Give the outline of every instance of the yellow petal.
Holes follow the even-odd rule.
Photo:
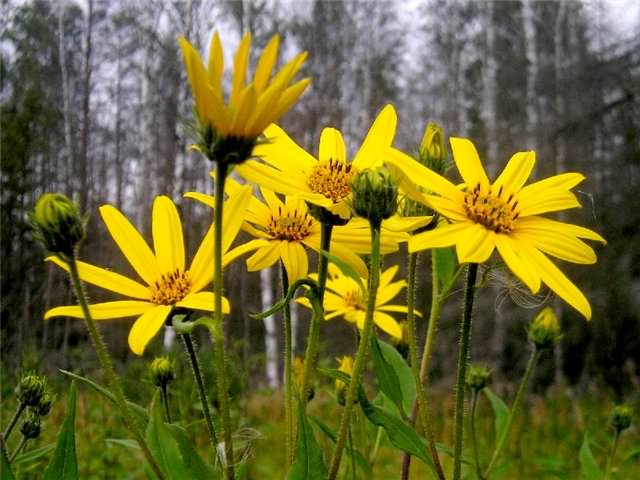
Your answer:
[[[353,165],[360,170],[380,166],[384,159],[384,154],[387,148],[391,146],[395,135],[397,123],[397,115],[394,108],[391,104],[387,104],[380,112],[374,121],[362,143],[361,147],[353,159]]]
[[[196,310],[212,312],[214,311],[214,293],[207,291],[201,291],[203,292],[191,293],[182,300],[176,304],[176,306]],[[230,305],[228,300],[224,296],[222,299],[222,309],[224,314],[230,313]]]
[[[254,148],[254,155],[263,159],[270,164],[281,170],[292,171],[299,175],[305,180],[308,173],[317,163],[317,159],[311,155],[301,147],[282,129],[275,124],[271,124],[265,129],[264,134],[266,138],[266,143],[261,144]]]
[[[250,271],[256,271],[271,267],[273,265],[278,261],[285,247],[284,242],[276,240],[276,241],[269,242],[269,244],[257,249],[255,253],[246,260],[247,270]]]
[[[152,215],[152,228],[154,247],[158,263],[163,273],[175,272],[177,270],[184,273],[185,265],[185,256],[183,232],[180,218],[175,205],[168,196],[158,196],[154,201]]]
[[[141,356],[144,352],[146,346],[162,327],[173,308],[173,306],[158,305],[144,313],[134,322],[128,338],[130,349],[137,355]]]
[[[192,291],[196,292],[202,289],[212,281],[213,277],[213,254],[214,256],[213,225],[208,230],[196,252],[189,269],[192,285]]]
[[[426,205],[441,214],[445,217],[460,222],[469,220],[462,205],[444,197],[439,197],[432,195],[424,195]]]
[[[220,98],[222,98],[222,81],[224,57],[222,47],[218,33],[219,32],[215,32],[212,37],[209,49],[209,55],[208,70],[211,86],[215,94]]]
[[[545,195],[546,190],[553,190],[557,189],[562,190],[569,190],[575,187],[585,179],[584,175],[577,173],[564,173],[558,175],[552,176],[523,187],[518,194],[518,199],[521,201],[528,201],[532,197],[539,197]]]
[[[518,220],[516,225],[516,229],[525,228],[529,228],[544,231],[560,232],[566,235],[574,236],[580,238],[597,241],[605,244],[607,243],[605,239],[597,233],[584,227],[537,216],[529,216]]]
[[[110,205],[103,205],[99,210],[103,220],[109,232],[120,249],[131,265],[145,282],[150,285],[154,283],[164,272],[160,271],[157,259],[152,252],[146,242],[139,233],[120,211]]]
[[[155,308],[155,305],[149,302],[139,301],[113,301],[93,304],[89,305],[89,310],[91,315],[94,320],[101,320],[122,318],[139,315]],[[45,313],[44,319],[47,320],[53,317],[65,316],[75,318],[85,318],[80,306],[62,306],[51,309]]]
[[[269,241],[262,239],[254,239],[239,246],[232,249],[224,254],[222,260],[222,264],[223,268],[236,259],[241,256],[256,249],[261,248],[269,244]]]
[[[292,242],[283,242],[281,251],[282,253],[282,260],[286,270],[289,282],[291,283],[301,278],[305,278],[308,273],[308,258],[304,248],[301,244]]]
[[[252,193],[252,188],[248,185],[244,185],[236,194],[230,195],[224,206],[223,214],[222,251],[223,255],[227,251],[235,239],[244,220],[246,212]]]
[[[510,234],[515,238],[520,238],[524,239],[540,250],[559,259],[574,263],[583,264],[594,264],[597,260],[596,255],[592,248],[579,239],[560,232],[544,231],[540,231],[532,229],[519,228]]]
[[[390,283],[393,279],[397,273],[399,268],[398,265],[393,265],[381,273],[380,278],[380,286],[383,287]]]
[[[346,163],[346,147],[341,132],[333,128],[324,128],[321,133],[319,151],[319,155],[318,157],[320,161],[325,161],[332,160],[335,162]]]
[[[194,199],[212,208],[214,207],[215,197],[213,196],[197,192],[186,192],[183,197]]]
[[[509,194],[518,192],[529,177],[535,164],[536,155],[534,151],[527,151],[525,152],[519,152],[513,155],[503,171],[496,180],[493,186],[493,192],[497,194],[502,187],[502,198],[508,198]]]
[[[384,312],[376,311],[374,314],[374,321],[377,327],[378,327],[386,333],[396,339],[402,339],[402,330],[398,322],[390,315]]]
[[[331,242],[330,249],[330,253],[335,255],[346,263],[350,266],[363,278],[368,278],[368,270],[365,263],[360,256],[359,256],[351,250],[342,245],[338,244],[334,242]]]
[[[311,78],[304,78],[289,87],[282,93],[272,114],[273,121],[276,121],[282,117],[298,100],[304,91],[308,88],[311,83]]]
[[[402,289],[406,286],[406,282],[400,281],[391,283],[383,288],[379,288],[376,299],[376,306],[386,304],[398,295]]]
[[[260,96],[247,124],[247,132],[252,136],[257,137],[268,125],[277,120],[273,115],[275,109],[279,99],[286,87],[286,84],[277,84],[273,83]]]
[[[499,253],[505,262],[507,266],[513,273],[519,279],[535,294],[540,290],[540,278],[533,269],[528,268],[521,258],[517,244],[508,235],[500,234],[495,235],[495,244]]]
[[[281,193],[287,195],[295,195],[301,192],[306,191],[310,193],[309,188],[306,182],[306,177],[291,171],[285,173],[270,166],[265,165],[253,160],[249,160],[235,167],[235,171],[250,183],[257,184],[274,192]],[[324,198],[322,195],[316,194],[317,197]]]
[[[256,107],[257,101],[257,96],[253,86],[250,85],[243,89],[239,96],[237,110],[234,114],[229,133],[241,138],[253,138],[246,134],[249,129],[249,120]]]
[[[523,217],[545,213],[581,207],[578,201],[573,193],[567,190],[554,188],[542,191],[537,197],[529,195],[524,199],[517,195],[518,205],[516,211]]]
[[[400,233],[407,232],[412,232],[421,227],[428,225],[432,222],[433,216],[409,216],[407,217],[398,215],[394,215],[391,217],[382,221],[382,229],[389,231]],[[408,240],[407,236],[406,240]]]
[[[450,137],[450,142],[456,166],[468,188],[473,188],[478,182],[481,186],[482,190],[487,191],[489,186],[489,180],[479,157],[477,150],[470,140],[463,138]]]
[[[457,223],[453,224],[447,224],[440,226],[430,231],[420,233],[412,237],[408,243],[408,248],[410,253],[427,249],[445,247],[457,244],[464,235],[472,228],[472,224],[468,223]]]
[[[251,33],[247,32],[244,36],[235,54],[232,83],[232,87],[229,104],[234,111],[238,109],[238,102],[240,93],[245,85],[246,75],[249,57],[249,51],[251,43]]]
[[[184,37],[180,37],[179,40],[183,55],[197,110],[201,120],[212,120],[212,112],[216,109],[212,102],[213,91],[209,85],[205,68],[201,58],[197,51]]]
[[[464,235],[459,240],[456,245],[457,254],[459,263],[482,263],[488,260],[494,250],[495,244],[494,242],[495,232],[491,231],[480,225],[476,224],[474,226],[467,229]]]
[[[264,90],[270,77],[277,58],[280,40],[280,36],[276,33],[271,39],[263,51],[257,64],[254,79],[255,90],[258,95]]]

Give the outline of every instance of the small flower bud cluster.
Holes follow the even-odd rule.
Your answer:
[[[20,428],[21,434],[27,439],[34,439],[39,437],[41,430],[41,417],[34,412],[30,412],[27,417],[23,422]]]
[[[468,388],[476,392],[479,392],[491,383],[491,370],[485,366],[475,365],[471,365],[468,370],[466,374],[465,383]]]
[[[21,378],[21,379],[16,390],[18,400],[20,403],[29,407],[34,407],[38,406],[45,395],[46,391],[46,383],[44,379],[34,374],[27,374]]]
[[[337,359],[339,363],[339,366],[338,370],[351,376],[353,371],[353,358],[350,356],[344,356]],[[346,384],[342,380],[336,379],[335,386],[336,394],[338,402],[340,405],[344,406],[346,401]]]
[[[528,328],[528,338],[536,347],[541,349],[550,347],[562,337],[560,330],[559,321],[552,308],[546,307],[533,319]]]
[[[352,194],[352,208],[356,215],[367,219],[371,222],[379,225],[381,221],[390,217],[397,211],[398,188],[396,183],[386,168],[379,168],[375,169],[366,169],[354,176],[351,182]]]
[[[47,250],[65,260],[72,258],[76,247],[85,236],[85,224],[76,205],[67,197],[61,194],[47,193],[40,197],[36,204],[32,219],[37,236]]]
[[[156,357],[151,363],[149,369],[153,385],[163,388],[169,385],[175,378],[175,371],[174,366],[168,358],[163,356],[164,357]]]
[[[26,439],[34,439],[39,436],[41,429],[41,419],[49,413],[54,400],[54,397],[47,386],[46,379],[35,374],[27,374],[22,377],[16,389],[17,398],[19,403],[29,408],[27,416],[20,427],[20,431]]]
[[[632,409],[627,405],[616,405],[613,409],[609,416],[609,424],[619,432],[620,432],[630,427],[632,419]]]

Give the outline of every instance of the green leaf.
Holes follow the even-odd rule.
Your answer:
[[[115,395],[107,388],[94,382],[93,381],[75,373],[60,369],[59,371],[65,375],[75,380],[88,386],[98,393],[102,395],[109,400],[115,405],[118,406],[116,400]],[[142,424],[147,423],[148,417],[146,409],[139,405],[128,400],[127,403]]]
[[[493,410],[494,414],[495,429],[496,441],[500,438],[507,427],[508,418],[510,413],[510,409],[503,401],[486,386],[483,390],[489,401]]]
[[[322,456],[321,450],[315,439],[312,428],[299,401],[298,403],[298,442],[294,462],[292,467],[287,477],[287,480],[326,480],[328,476],[328,472]]]
[[[70,386],[67,412],[58,436],[54,454],[49,464],[44,473],[43,480],[78,480],[78,470],[76,457],[75,434],[76,391],[76,383],[72,381]]]
[[[640,455],[640,444],[636,444],[632,446],[624,453],[622,462],[624,463],[634,458],[635,457]]]
[[[579,454],[579,459],[582,477],[586,480],[598,480],[602,479],[602,474],[598,465],[592,453],[589,443],[588,435],[585,434]]]
[[[15,477],[4,451],[3,447],[1,452],[0,450],[0,478],[3,480],[15,480]]]
[[[55,449],[55,442],[47,445],[21,453],[14,459],[12,463],[13,465],[28,464],[34,463],[40,459],[44,457],[49,453]],[[0,478],[5,478],[3,477],[0,476]]]
[[[135,440],[131,439],[108,438],[104,440],[106,441],[105,442],[110,444],[117,445],[132,449],[140,450],[140,446]]]
[[[334,255],[324,250],[321,250],[320,253],[324,256],[331,262],[335,264],[342,272],[346,276],[353,279],[358,285],[363,293],[366,294],[367,289],[362,279],[358,273],[349,265]]]
[[[393,346],[383,341],[379,341],[376,336],[372,336],[371,344],[376,375],[380,390],[390,399],[394,402],[403,416],[407,417],[411,409],[416,398],[416,389],[411,370],[409,366],[404,359]]]
[[[449,247],[445,248],[436,248],[432,250],[432,254],[435,261],[438,280],[441,286],[447,286],[453,280],[456,264],[456,255],[453,247]]]
[[[362,454],[357,450],[353,450],[347,445],[345,445],[345,450],[347,454],[353,457],[358,464],[362,470],[370,474],[372,473],[370,466],[368,462]],[[337,440],[336,434],[325,424],[322,421],[315,417],[309,416],[308,419],[313,423],[317,430],[319,430],[323,433],[330,439],[333,444],[335,444]]]
[[[178,445],[183,461],[187,465],[189,470],[192,474],[192,478],[197,479],[216,479],[221,477],[218,471],[205,462],[197,452],[194,447],[183,428],[177,425],[170,424],[166,425],[172,434]]]

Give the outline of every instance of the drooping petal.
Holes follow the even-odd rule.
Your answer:
[[[383,331],[391,336],[396,339],[402,339],[402,329],[397,321],[390,315],[386,313],[377,310],[374,314],[374,323]]]
[[[535,294],[539,291],[541,282],[539,276],[535,271],[527,267],[520,255],[518,245],[507,235],[498,233],[495,237],[495,244],[499,253],[512,273],[518,278]]]
[[[214,311],[214,292],[203,291],[202,292],[192,293],[189,294],[179,302],[175,306],[191,309],[212,312]],[[230,313],[230,305],[228,299],[222,296],[222,309],[224,314]]]
[[[305,278],[308,273],[308,258],[303,246],[299,243],[287,242],[283,242],[282,255],[282,260],[286,270],[289,282],[292,283],[301,278]]]
[[[319,155],[318,157],[320,161],[326,161],[330,160],[342,163],[346,163],[346,147],[341,133],[339,130],[332,128],[324,128],[321,133],[319,151]]]
[[[477,151],[473,143],[469,139],[452,137],[450,141],[454,158],[457,168],[468,188],[473,188],[476,184],[480,184],[482,190],[487,191],[489,186],[489,180],[485,170],[481,162]]]
[[[185,254],[183,233],[181,221],[177,210],[174,204],[169,197],[163,195],[158,197],[154,200],[152,214],[152,231],[155,251],[158,263],[162,272],[165,273],[179,271],[184,273],[185,265]]]
[[[529,243],[545,253],[569,262],[581,264],[594,264],[597,260],[596,255],[592,248],[582,241],[572,236],[559,232],[546,231],[541,233],[540,231],[519,228],[510,235],[515,238],[525,238]]]
[[[386,149],[391,146],[395,135],[397,123],[397,115],[394,108],[391,104],[387,104],[378,115],[371,126],[359,150],[353,160],[353,164],[357,169],[373,168],[381,165],[385,158]]]
[[[518,192],[529,177],[535,164],[536,156],[534,151],[528,151],[524,152],[519,152],[513,155],[500,175],[494,183],[492,191],[497,194],[502,187],[502,197],[507,198],[509,194]]]
[[[163,272],[159,268],[158,261],[146,242],[139,233],[120,211],[110,205],[102,205],[99,210],[103,220],[109,232],[124,255],[132,266],[144,281],[151,285],[159,278]]]
[[[146,346],[149,342],[158,332],[164,324],[166,320],[174,307],[170,305],[158,305],[144,313],[135,321],[129,335],[128,339],[130,348],[134,354],[141,356],[144,352]]]
[[[423,232],[413,236],[408,243],[408,248],[410,253],[431,248],[437,248],[451,246],[457,244],[461,237],[465,235],[474,224],[468,223],[455,223],[442,225],[431,231]]]
[[[519,231],[520,228],[534,229],[541,232],[547,232],[547,231],[564,233],[566,235],[574,236],[580,238],[597,241],[605,244],[607,243],[605,239],[597,233],[584,227],[537,216],[529,216],[518,220],[516,227]]]
[[[248,271],[255,271],[270,267],[276,263],[279,259],[283,248],[282,241],[276,240],[266,242],[262,247],[257,248],[255,253],[249,257],[246,261]]]
[[[94,266],[78,260],[77,264],[80,277],[83,281],[120,294],[133,298],[147,300],[151,298],[150,289],[124,276],[106,269]],[[45,259],[52,262],[69,273],[69,266],[56,256],[50,256]]]
[[[488,260],[494,250],[495,244],[494,242],[495,232],[491,231],[480,225],[476,224],[466,230],[464,236],[461,236],[456,245],[457,254],[459,263],[482,263]]]
[[[156,307],[151,302],[137,301],[128,301],[118,301],[98,303],[89,305],[89,310],[91,315],[94,320],[102,320],[124,318],[142,314]],[[83,312],[80,306],[63,306],[50,309],[45,314],[44,319],[47,320],[53,317],[65,316],[75,318],[84,318]]]
[[[309,170],[317,164],[317,160],[294,141],[289,136],[285,131],[275,124],[271,124],[265,129],[264,134],[266,138],[266,142],[255,147],[253,152],[256,157],[262,158],[267,162],[282,170],[300,172],[305,179],[306,176],[305,172]]]

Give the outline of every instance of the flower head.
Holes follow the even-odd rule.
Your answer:
[[[152,382],[155,386],[164,387],[171,383],[175,378],[175,367],[168,357],[164,356],[154,358],[149,367],[149,371]]]
[[[630,427],[632,420],[633,413],[631,407],[627,405],[616,405],[612,410],[609,416],[609,424],[619,432],[620,432]]]
[[[366,169],[360,172],[352,178],[351,182],[352,192],[352,208],[356,215],[368,219],[371,223],[379,226],[382,220],[390,218],[397,211],[398,205],[398,188],[396,183],[386,168],[382,167],[372,169]]]
[[[449,221],[430,231],[415,235],[409,242],[409,250],[413,252],[425,249],[455,245],[459,262],[484,263],[496,249],[510,270],[534,293],[539,292],[542,281],[555,293],[587,318],[591,318],[591,308],[585,296],[546,255],[550,255],[562,260],[582,264],[591,264],[596,262],[595,252],[582,239],[606,242],[600,235],[584,227],[545,218],[540,214],[579,207],[579,202],[570,190],[583,180],[584,176],[578,173],[564,173],[524,186],[535,164],[535,153],[531,151],[514,154],[501,174],[494,182],[490,182],[473,144],[468,139],[450,138],[455,162],[464,182],[464,189],[459,187],[399,151],[391,149],[386,160],[431,194],[421,194],[421,202],[438,212]]]
[[[37,200],[32,219],[38,237],[48,251],[69,260],[74,254],[75,248],[83,239],[85,235],[85,222],[81,217],[77,205],[64,195],[53,193],[45,193]]]
[[[46,381],[44,377],[41,377],[35,374],[27,374],[21,378],[16,390],[18,400],[20,403],[30,407],[36,407],[41,401],[46,392]]]
[[[277,60],[280,38],[277,34],[273,36],[260,56],[252,81],[245,85],[252,35],[248,33],[242,38],[234,59],[231,92],[226,103],[222,90],[223,66],[223,50],[217,31],[212,37],[209,49],[208,67],[205,66],[197,50],[182,36],[179,40],[194,98],[201,138],[198,147],[212,160],[234,163],[241,163],[249,157],[256,140],[268,124],[278,120],[298,99],[310,83],[310,79],[306,78],[290,85],[306,58],[306,52],[301,53],[272,75]]]
[[[110,234],[128,261],[146,285],[104,268],[97,267],[83,262],[78,262],[79,275],[83,281],[134,299],[93,304],[89,306],[93,319],[99,320],[137,316],[129,335],[129,346],[135,354],[142,355],[147,344],[156,334],[176,307],[194,310],[213,311],[214,299],[213,292],[204,290],[213,280],[212,260],[213,256],[213,226],[207,232],[190,265],[186,269],[184,242],[181,221],[174,203],[167,196],[159,196],[154,200],[152,216],[153,252],[141,235],[119,210],[109,205],[100,207],[100,213]],[[249,201],[251,193],[248,187],[229,199],[225,208],[224,228],[222,243],[223,266],[256,246],[250,244],[229,250],[242,224],[242,215]],[[45,319],[57,316],[84,318],[80,306],[63,306],[50,309],[45,315]],[[56,257],[49,257],[48,260],[68,271],[68,265]],[[223,298],[223,312],[229,313],[229,303]]]
[[[537,348],[546,348],[551,346],[561,338],[560,325],[557,316],[551,307],[546,307],[537,314],[528,327],[528,338]]]
[[[353,357],[349,356],[344,356],[337,359],[339,366],[338,370],[350,376],[352,375],[353,369]],[[336,379],[335,384],[335,389],[338,401],[339,404],[344,406],[346,398],[346,385],[341,379]]]

